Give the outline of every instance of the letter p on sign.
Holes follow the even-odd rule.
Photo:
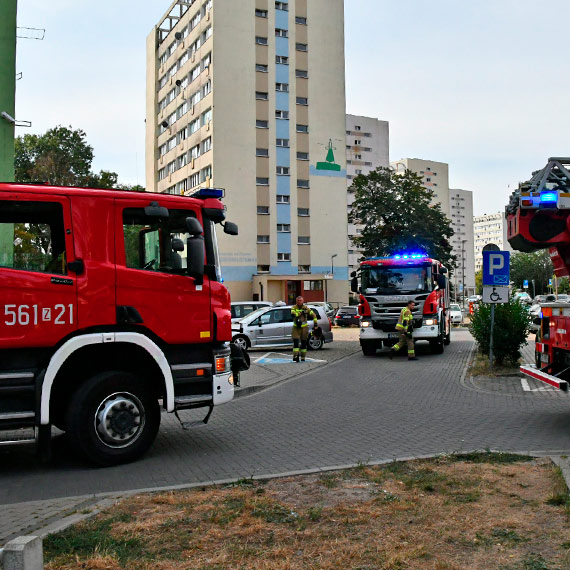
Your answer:
[[[509,252],[503,251],[483,251],[483,285],[508,286],[510,279],[510,256]]]

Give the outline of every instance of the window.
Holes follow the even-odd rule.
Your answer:
[[[212,120],[212,109],[209,109],[202,113],[201,118],[201,126],[204,126]]]
[[[305,160],[305,161],[309,160],[309,153],[307,152],[297,152],[297,159],[300,160]]]
[[[212,147],[212,141],[211,137],[209,137],[202,141],[201,146],[201,150],[202,154],[208,152]]]
[[[2,215],[0,223],[0,235],[5,236],[4,246],[0,252],[0,266],[12,269],[63,275],[67,273],[64,223],[64,216],[62,205],[57,202],[30,202],[6,201],[2,204]]]
[[[309,180],[299,179],[297,181],[297,187],[300,188],[309,188]]]
[[[305,281],[304,284],[304,289],[306,290],[321,291],[323,290],[323,281],[321,280],[314,280],[312,281]]]
[[[275,9],[278,10],[288,11],[288,3],[286,2],[276,1],[275,4]]]
[[[295,19],[295,23],[297,24],[306,25],[307,23],[307,18],[305,17],[301,17],[297,16]]]
[[[297,78],[308,78],[308,72],[309,71],[305,70],[296,69],[295,74]]]
[[[261,157],[267,157],[269,156],[269,152],[268,149],[260,148],[256,148],[256,156]]]
[[[270,266],[268,265],[257,265],[257,272],[260,273],[269,273],[270,271]]]
[[[268,65],[262,64],[256,64],[255,69],[256,71],[261,72],[267,73],[268,71]]]
[[[269,178],[260,177],[256,177],[256,185],[263,185],[268,186],[269,184]]]
[[[277,232],[280,233],[289,233],[291,232],[291,228],[290,224],[277,224]]]
[[[279,204],[289,204],[290,202],[290,196],[288,195],[276,195],[276,202]]]
[[[267,18],[268,16],[268,11],[266,10],[259,9],[255,9],[255,16],[263,18]]]
[[[288,92],[289,90],[289,84],[285,83],[276,83],[276,91],[281,92]]]
[[[308,98],[304,97],[296,97],[296,104],[301,105],[308,105]]]
[[[311,266],[309,265],[298,265],[298,272],[301,273],[310,273],[311,271]]]
[[[298,245],[309,245],[310,243],[310,236],[298,236]]]
[[[198,144],[191,148],[189,152],[191,157],[192,158],[196,159],[197,158],[200,156],[200,145]]]
[[[291,260],[291,254],[289,253],[284,253],[278,252],[277,255],[277,261],[280,262],[290,262]]]
[[[289,118],[289,111],[278,110],[277,109],[275,113],[276,119],[283,119],[288,120]]]
[[[260,215],[269,215],[269,206],[257,206],[257,214]]]
[[[268,129],[269,127],[268,121],[264,120],[256,120],[256,128],[261,128]]]
[[[302,217],[306,217],[310,215],[310,212],[309,208],[297,208],[298,216]]]
[[[156,272],[175,273],[183,273],[187,266],[187,258],[182,256],[179,252],[184,252],[185,248],[184,244],[190,236],[186,231],[186,218],[190,216],[195,217],[195,213],[188,209],[169,209],[169,216],[164,218],[158,218],[146,215],[143,208],[125,208],[123,212],[123,225],[126,266],[130,268]],[[174,193],[177,188],[173,187]]]
[[[263,243],[265,244],[270,243],[270,236],[268,235],[257,235],[257,243]]]
[[[296,43],[296,49],[297,51],[306,52],[308,51],[308,44],[300,43]]]
[[[362,155],[360,154],[356,154],[355,157],[355,159],[360,160],[362,159]]]
[[[256,44],[259,45],[268,45],[268,41],[267,37],[256,36],[255,41]]]
[[[268,93],[266,92],[262,92],[256,91],[255,96],[256,99],[259,100],[268,100]]]
[[[288,167],[278,166],[277,165],[276,170],[277,175],[288,176],[289,176],[290,172],[290,168]]]
[[[359,131],[361,130],[361,126],[357,125],[355,127],[355,131]]]
[[[275,28],[275,33],[276,37],[288,37],[288,31],[284,29]]]
[[[196,186],[200,183],[200,173],[196,172],[189,177],[189,186],[192,188]]]
[[[280,138],[276,139],[276,146],[279,147],[289,147],[290,141],[289,139],[285,139]]]
[[[298,124],[296,126],[296,132],[301,133],[308,133],[308,125]]]
[[[288,65],[289,63],[289,58],[286,56],[281,56],[277,55],[276,58],[276,64]]]

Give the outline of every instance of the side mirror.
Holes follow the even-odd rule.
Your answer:
[[[201,285],[203,281],[205,257],[204,246],[204,238],[200,235],[195,235],[187,239],[187,274],[195,279],[197,285]],[[200,225],[198,221],[195,222]]]
[[[159,218],[169,217],[169,211],[167,208],[159,206],[158,202],[155,201],[150,203],[150,205],[144,208],[145,215],[152,217],[161,217]]]
[[[192,236],[197,236],[203,233],[203,229],[201,224],[196,218],[192,217],[187,217],[185,221],[186,225],[187,232]]]
[[[448,272],[446,267],[443,267],[443,265],[440,269],[441,274],[446,274]]]
[[[446,285],[446,279],[444,275],[440,274],[438,274],[437,277],[437,284],[440,289],[445,289]]]
[[[351,291],[355,293],[358,293],[358,281],[356,276],[353,276],[350,283],[351,283]]]
[[[237,224],[227,221],[229,222],[225,222],[224,227],[224,233],[231,235],[237,236],[238,234],[238,228]]]
[[[350,278],[354,278],[357,277],[357,273],[356,271],[352,271],[350,275],[352,277]]]
[[[182,240],[178,238],[173,238],[171,242],[171,247],[172,251],[179,252],[184,250],[184,245],[183,240]]]

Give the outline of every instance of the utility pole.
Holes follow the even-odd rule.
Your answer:
[[[6,182],[14,181],[14,155],[15,111],[16,54],[17,6],[17,0],[1,0],[0,5],[0,83],[1,87],[0,92],[0,181]]]

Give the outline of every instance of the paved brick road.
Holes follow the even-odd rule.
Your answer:
[[[51,466],[40,466],[25,447],[3,449],[0,453],[0,503],[5,505],[0,516],[0,545],[9,534],[10,527],[20,534],[42,524],[43,513],[33,520],[31,508],[49,511],[57,498],[66,498],[63,504],[69,511],[70,497],[79,496],[75,503],[81,508],[92,494],[208,482],[227,479],[341,466],[368,461],[372,462],[430,454],[485,448],[570,454],[570,401],[566,395],[556,393],[524,392],[514,378],[492,380],[493,390],[481,379],[474,381],[462,378],[474,343],[467,331],[454,331],[454,339],[443,355],[430,355],[427,345],[418,347],[419,362],[409,362],[404,358],[388,359],[385,353],[366,358],[359,352],[301,376],[285,379],[266,390],[237,400],[215,411],[208,426],[189,432],[182,431],[172,416],[164,416],[162,429],[153,448],[142,460],[129,465],[105,469],[94,469],[69,458],[63,439],[57,443],[55,460]],[[26,505],[26,501],[48,501]]]

